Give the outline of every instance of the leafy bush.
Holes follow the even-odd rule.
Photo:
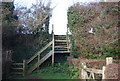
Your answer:
[[[92,59],[99,58],[104,58],[108,56],[113,56],[115,59],[118,55],[118,46],[115,45],[117,44],[113,44],[118,40],[118,32],[117,28],[118,24],[118,14],[119,12],[116,7],[118,7],[117,3],[104,3],[100,2],[102,3],[92,3],[86,6],[82,5],[81,5],[78,3],[74,5],[68,9],[68,26],[72,34],[71,38],[72,44],[71,49],[72,53],[71,51],[72,56],[79,58],[79,57],[88,58],[94,58]],[[89,33],[92,27],[93,28],[93,33]],[[114,45],[109,45],[110,43],[114,43],[112,44]],[[107,43],[108,45],[106,45]]]
[[[69,66],[68,68],[69,70],[69,76],[73,79],[78,79],[79,76],[78,67]]]

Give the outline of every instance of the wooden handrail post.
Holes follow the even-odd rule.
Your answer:
[[[38,66],[37,70],[39,73],[39,65],[40,57],[40,53],[38,56],[38,64],[37,68]]]
[[[68,36],[68,29],[67,27],[66,37],[67,43],[67,47],[69,47],[69,42],[68,39],[69,41]],[[67,48],[67,51],[69,51],[69,48]]]
[[[113,62],[113,58],[111,57],[107,57],[106,60],[106,65],[112,64]]]
[[[52,23],[52,34],[53,40],[52,38],[53,42],[52,47],[53,52],[52,57],[52,67],[54,64],[54,25]]]
[[[26,74],[26,60],[23,60],[23,76],[27,75]]]

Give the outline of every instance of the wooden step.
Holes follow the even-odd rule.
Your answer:
[[[55,48],[69,48],[71,47],[61,46],[55,46]]]
[[[54,53],[70,53],[70,51],[54,51]]]
[[[67,49],[55,49],[55,51],[67,51]]]
[[[55,40],[55,42],[70,42],[67,40]]]
[[[12,63],[12,65],[23,65],[23,63]]]
[[[23,68],[13,68],[11,69],[18,70],[23,70]]]
[[[53,35],[56,37],[66,37],[66,35]]]

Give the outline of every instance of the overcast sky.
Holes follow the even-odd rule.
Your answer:
[[[54,30],[55,34],[59,35],[64,34],[66,34],[67,28],[67,12],[68,6],[72,5],[74,3],[83,1],[81,2],[86,2],[90,1],[88,2],[95,1],[97,0],[52,0],[52,5],[51,3],[52,8],[54,6],[56,6],[53,11],[52,16],[50,20],[50,25],[49,26],[50,30],[49,30],[51,34],[52,23],[53,25],[54,23]],[[33,4],[31,3],[36,3],[36,0],[15,0],[14,4],[17,4],[16,7],[20,5],[24,6],[24,5],[28,7],[29,7]]]

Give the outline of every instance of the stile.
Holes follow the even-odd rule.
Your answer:
[[[102,79],[106,79],[105,74],[105,68],[107,67],[103,66],[102,71]]]

